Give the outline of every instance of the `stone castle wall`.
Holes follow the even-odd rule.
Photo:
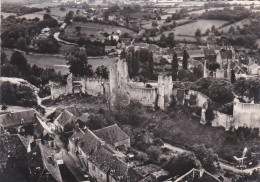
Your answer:
[[[256,127],[260,128],[260,104],[242,103],[236,102],[235,100],[233,110],[234,123],[234,127],[236,128],[242,126],[252,127],[252,128]]]
[[[141,88],[129,86],[128,87],[126,94],[127,93],[130,99],[137,100],[142,104],[148,106],[154,107],[156,103],[157,92],[157,88]]]
[[[214,119],[212,121],[212,126],[215,127],[223,127],[227,130],[229,130],[232,125],[233,127],[234,121],[233,116],[222,113],[218,111],[214,111]]]
[[[118,62],[109,68],[109,80],[100,79],[92,78],[75,78],[70,74],[67,79],[67,83],[64,87],[57,83],[50,82],[52,99],[56,99],[61,95],[76,93],[86,93],[93,96],[104,95],[108,96],[112,106],[116,101],[116,100],[120,95],[126,98],[125,102],[129,102],[131,99],[140,101],[143,105],[150,106],[154,106],[157,104],[159,108],[163,109],[170,104],[172,94],[173,84],[171,76],[167,77],[159,76],[158,78],[158,82],[150,82],[146,83],[140,82],[134,82],[130,81],[128,73],[128,69],[127,64],[125,60],[118,60]],[[153,87],[151,88],[146,88],[147,83]]]

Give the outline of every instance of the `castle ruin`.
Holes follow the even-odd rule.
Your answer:
[[[108,97],[112,106],[113,106],[118,98],[124,98],[127,100],[124,102],[130,102],[130,100],[136,100],[145,106],[149,106],[153,107],[158,106],[161,110],[170,105],[173,87],[172,76],[158,76],[158,82],[149,82],[145,83],[141,82],[135,82],[131,80],[128,74],[128,67],[125,59],[119,60],[114,65],[110,66],[109,71],[109,80],[92,78],[86,78],[82,77],[80,78],[76,78],[71,74],[68,76],[66,85],[62,85],[58,83],[50,81],[49,85],[51,89],[51,95],[52,99],[57,99],[59,96],[64,95],[76,93],[84,93],[95,96],[104,95]],[[147,88],[148,83],[153,88]]]

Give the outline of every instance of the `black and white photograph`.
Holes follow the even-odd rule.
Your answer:
[[[0,23],[1,34],[0,95],[0,182],[260,182],[260,0],[1,0]]]

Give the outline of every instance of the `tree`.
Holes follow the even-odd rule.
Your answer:
[[[5,52],[1,51],[1,65],[3,65],[7,62],[8,62],[7,56],[6,56]]]
[[[209,94],[208,96],[214,101],[223,104],[225,104],[233,101],[234,97],[233,93],[232,92],[232,85],[228,82],[226,80],[220,79],[216,79],[216,80],[212,82],[208,89],[209,90]]]
[[[166,22],[168,23],[172,21],[172,18],[169,16],[168,16],[165,21]]]
[[[174,51],[172,62],[172,78],[175,82],[177,80],[178,68],[179,64],[178,63],[177,53],[175,52]]]
[[[125,59],[126,57],[126,53],[125,48],[124,48],[120,55],[120,59]]]
[[[187,50],[184,50],[183,55],[183,59],[182,68],[185,70],[187,70],[188,66],[188,62],[189,56]]]
[[[205,32],[205,35],[209,35],[210,31],[209,27]]]
[[[24,37],[19,37],[17,41],[16,42],[16,46],[20,49],[25,50],[26,48],[26,41]]]
[[[213,32],[215,32],[216,29],[214,25],[212,25],[211,30]]]
[[[59,50],[59,46],[60,46],[57,40],[53,38],[48,38],[50,39],[38,39],[36,43],[38,47],[39,52],[44,53],[57,53]]]
[[[157,21],[152,21],[152,25],[153,27],[158,26],[158,25]]]
[[[76,26],[75,29],[78,33],[79,32],[81,31],[81,27],[80,26]]]
[[[206,170],[210,172],[216,172],[216,167],[214,163],[218,163],[218,157],[211,148],[206,148],[204,144],[200,145],[197,144],[193,146],[193,151],[196,157],[201,163],[202,167]]]
[[[215,62],[210,62],[210,64],[209,62],[207,66],[210,71],[215,71],[220,68],[220,67],[219,63]]]
[[[8,63],[6,64],[1,66],[1,76],[6,77],[17,77],[19,72],[17,67],[18,66],[14,65]]]
[[[236,81],[236,78],[234,70],[232,68],[231,75],[231,82],[233,85]]]
[[[146,150],[146,154],[147,153],[149,157],[152,162],[157,162],[159,158],[162,153],[161,148],[157,146],[151,146]]]
[[[3,104],[1,108],[1,110],[5,111],[5,109],[6,111],[8,107],[4,104]]]
[[[97,76],[105,79],[108,79],[108,72],[109,74],[107,67],[106,68],[103,64],[102,66],[98,66],[96,69],[96,72]]]
[[[16,51],[12,54],[10,63],[17,66],[20,71],[24,71],[26,68],[28,64],[27,65],[27,60],[23,55],[21,52],[17,51]]]
[[[199,29],[197,29],[195,33],[196,38],[197,37],[201,37],[201,30]]]
[[[93,75],[92,66],[88,64],[87,58],[87,54],[83,51],[78,49],[74,51],[67,57],[70,73],[71,72],[73,75],[78,76],[86,76],[91,77]]]
[[[72,11],[68,11],[70,12],[66,14],[64,21],[65,23],[70,24],[73,17],[74,12]]]
[[[230,27],[228,32],[232,34],[234,34],[235,30],[233,26]]]
[[[260,87],[260,83],[259,79],[249,79],[239,78],[234,85],[234,92],[241,97],[245,96],[249,98],[249,99],[254,98],[254,96],[256,92]]]
[[[177,155],[170,158],[170,159],[164,166],[164,168],[170,172],[171,176],[183,175],[189,171],[194,168],[199,168],[201,164],[200,163],[196,158],[194,154],[192,153],[183,153],[178,155]]]

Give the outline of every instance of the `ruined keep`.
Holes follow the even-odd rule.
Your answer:
[[[71,74],[68,76],[66,85],[62,85],[59,83],[49,81],[49,85],[51,89],[51,95],[52,99],[57,99],[59,96],[64,95],[76,93],[84,93],[95,96],[101,95],[105,95],[109,100],[111,105],[114,105],[117,99],[124,99],[123,102],[128,103],[132,100],[137,100],[143,105],[152,107],[157,106],[162,109],[170,105],[173,87],[172,76],[158,76],[158,82],[149,82],[145,83],[141,82],[135,82],[130,79],[128,72],[128,67],[125,59],[119,60],[114,65],[110,66],[109,71],[109,80],[93,78],[86,78],[82,77],[80,78],[76,78]],[[147,88],[148,83],[153,88]]]

